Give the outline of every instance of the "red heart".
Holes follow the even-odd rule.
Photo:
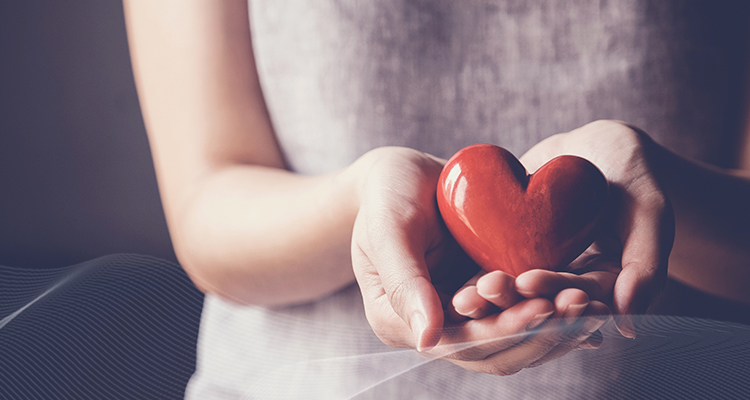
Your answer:
[[[593,242],[597,223],[604,211],[608,190],[608,183],[598,168],[585,159],[574,156],[561,156],[553,159],[541,167],[532,175],[528,175],[521,163],[507,150],[494,145],[478,144],[461,149],[444,166],[438,183],[437,200],[441,214],[452,235],[471,258],[487,271],[500,270],[515,276],[531,269],[557,270],[568,265]]]

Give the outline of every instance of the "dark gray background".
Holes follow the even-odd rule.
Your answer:
[[[195,368],[195,351],[203,298],[178,264],[159,260],[175,260],[158,195],[158,191],[131,70],[121,0],[24,0],[0,2],[0,399],[180,399]],[[66,282],[39,300],[33,299],[61,282]],[[117,255],[99,258],[112,253],[136,253],[154,256]],[[5,325],[3,319],[23,311]],[[63,280],[75,272],[75,279]]]
[[[158,195],[158,191],[131,70],[121,1],[110,0],[32,0],[0,2],[0,265],[37,268],[71,265],[107,254],[129,252],[151,255],[175,261]]]

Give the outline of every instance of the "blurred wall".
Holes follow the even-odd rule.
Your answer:
[[[156,182],[131,70],[121,2],[116,0],[25,0],[0,2],[0,265],[40,268],[68,265],[112,253],[133,252],[174,260]]]

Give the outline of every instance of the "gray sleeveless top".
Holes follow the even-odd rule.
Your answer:
[[[250,15],[258,71],[275,131],[290,169],[303,174],[317,174],[341,168],[374,147],[392,145],[412,147],[446,158],[466,145],[482,142],[502,145],[518,156],[543,138],[603,118],[623,120],[643,128],[664,145],[684,155],[716,163],[727,161],[731,132],[738,127],[741,73],[744,63],[735,38],[745,36],[746,6],[663,0],[640,1],[410,0],[251,0]],[[619,375],[616,359],[619,337],[608,327],[604,346],[595,360],[581,351],[510,377],[497,377],[470,372],[443,361],[426,361],[412,351],[387,348],[373,335],[365,319],[358,288],[354,285],[317,302],[274,310],[237,306],[210,295],[206,299],[199,343],[197,371],[188,388],[188,398],[372,398],[376,399],[581,398],[599,398]]]

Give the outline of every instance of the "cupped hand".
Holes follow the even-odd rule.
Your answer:
[[[498,312],[506,313],[529,299],[549,299],[554,305],[554,311],[542,330],[529,339],[520,343],[515,350],[524,352],[528,356],[523,359],[528,367],[537,366],[557,358],[575,349],[599,348],[604,338],[598,330],[609,318],[610,310],[606,303],[611,294],[617,274],[610,270],[589,271],[580,275],[566,272],[556,272],[536,269],[525,272],[516,278],[502,271],[479,272],[455,293],[452,299],[450,313],[452,321],[481,320],[489,318]],[[590,257],[585,254],[576,260],[574,264]],[[607,266],[607,263],[600,263],[596,266]],[[507,361],[507,356],[501,359]]]
[[[436,184],[445,161],[414,150],[389,147],[374,150],[362,157],[363,173],[358,189],[360,208],[355,221],[352,238],[352,258],[354,272],[362,293],[366,315],[373,330],[382,341],[390,346],[415,348],[427,357],[448,359],[468,369],[504,375],[551,359],[582,345],[604,322],[609,312],[606,306],[577,289],[562,290],[552,298],[514,299],[500,312],[478,319],[455,321],[451,319],[450,295],[478,271],[478,267],[461,252],[441,222],[435,199]],[[596,346],[596,337],[588,344]],[[459,272],[452,276],[444,271]],[[437,283],[439,276],[444,284]]]
[[[493,304],[501,309],[500,312],[490,313],[477,319],[469,319],[445,330],[444,339],[434,351],[439,356],[467,369],[499,375],[509,375],[526,368],[538,366],[562,356],[575,349],[585,349],[598,348],[602,341],[602,337],[598,330],[610,317],[609,309],[604,303],[589,299],[588,295],[580,289],[568,288],[559,292],[550,300],[540,297],[522,300],[507,308]]]
[[[582,254],[562,271],[552,271],[540,269],[532,269],[521,274],[516,278],[502,271],[480,271],[460,288],[451,299],[454,320],[461,320],[466,318],[479,319],[497,311],[507,309],[525,298],[545,297],[553,300],[561,291],[577,289],[582,292],[588,299],[611,305],[613,288],[620,271],[619,262],[612,255],[602,251],[598,243],[594,243]],[[565,315],[565,309],[558,309],[558,314]]]
[[[351,249],[354,273],[362,294],[367,318],[376,335],[386,344],[398,347],[412,347],[420,350],[437,345],[444,322],[444,313],[439,295],[432,283],[429,270],[437,266],[445,256],[450,238],[441,223],[435,201],[436,184],[445,161],[415,150],[397,147],[382,147],[369,152],[357,161],[365,166],[359,186],[360,208],[354,224]]]
[[[537,144],[519,159],[531,174],[552,158],[567,154],[583,157],[597,166],[611,184],[606,216],[597,241],[562,273],[538,270],[529,271],[517,277],[514,288],[524,297],[550,297],[567,288],[576,288],[584,291],[593,299],[611,304],[617,316],[615,320],[617,327],[624,336],[635,337],[632,315],[643,314],[663,287],[666,281],[668,260],[674,238],[674,216],[668,199],[659,187],[646,157],[647,146],[654,145],[641,131],[616,121],[596,121],[568,133],[555,135]],[[465,303],[486,308],[492,304],[492,293],[487,293],[489,288],[498,292],[502,286],[493,286],[492,281],[498,278],[488,274],[476,278],[476,289],[465,288],[457,294],[458,308],[465,308]],[[477,313],[473,317],[481,317],[483,313]]]

